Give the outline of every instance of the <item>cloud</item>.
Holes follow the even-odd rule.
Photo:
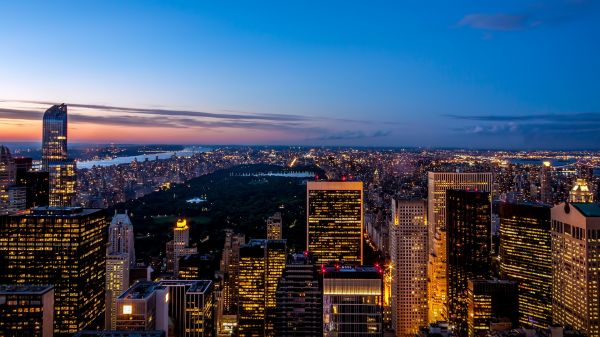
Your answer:
[[[457,26],[467,26],[472,28],[488,30],[505,31],[516,30],[523,29],[527,24],[528,18],[523,15],[497,14],[470,14],[465,16],[458,22]]]
[[[492,122],[497,121],[532,121],[555,122],[589,122],[596,121],[600,122],[600,113],[592,112],[585,112],[583,113],[574,113],[552,114],[522,115],[465,115],[445,114],[441,116],[461,120],[484,121]]]
[[[310,139],[308,140],[323,140],[327,141],[336,140],[352,140],[372,138],[376,138],[385,137],[391,134],[391,131],[385,130],[378,130],[368,133],[362,131],[350,130],[345,130],[345,131],[327,134],[316,138]]]
[[[475,29],[489,31],[483,39],[491,39],[490,31],[518,31],[536,28],[541,26],[558,25],[577,20],[582,17],[594,11],[591,7],[595,5],[593,1],[585,0],[556,0],[540,3],[535,3],[513,13],[471,13],[464,16],[457,22],[456,27],[467,27]]]

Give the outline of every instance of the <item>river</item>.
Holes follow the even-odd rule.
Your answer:
[[[160,160],[169,159],[174,155],[182,157],[189,157],[196,153],[209,151],[212,149],[205,147],[192,147],[186,148],[180,151],[174,151],[154,153],[132,156],[117,157],[112,159],[93,160],[77,162],[77,169],[89,169],[95,166],[108,166],[124,164],[128,164],[135,160],[139,162],[147,160],[151,161],[156,159]]]

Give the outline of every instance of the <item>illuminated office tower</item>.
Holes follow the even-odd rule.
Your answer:
[[[223,282],[222,299],[223,303],[222,308],[222,314],[227,315],[237,315],[238,293],[239,259],[240,247],[245,244],[245,235],[236,233],[229,229],[225,231],[225,240],[222,258],[220,264],[220,268],[223,275]]]
[[[68,159],[58,162],[51,162],[48,164],[49,180],[49,206],[70,206],[73,204],[76,192],[75,190],[76,182],[76,162],[70,159]]]
[[[42,152],[42,170],[49,173],[49,206],[72,206],[75,195],[76,173],[76,163],[72,160],[68,158],[67,143],[67,106],[64,104],[51,106],[44,114],[43,119]]]
[[[448,318],[450,323],[455,326],[455,333],[461,337],[467,336],[468,332],[467,316],[468,312],[468,303],[467,299],[468,281],[472,279],[488,279],[491,275],[491,211],[490,192],[485,192],[458,190],[447,190],[446,205],[447,255],[448,305]]]
[[[322,309],[323,311],[322,296],[322,281],[318,271],[318,267],[314,263],[313,258],[305,254],[294,254],[288,261],[277,289],[276,296],[276,305],[275,336],[282,337],[311,337],[322,336],[323,332]]]
[[[55,105],[46,110],[43,117],[42,153],[42,169],[48,172],[50,163],[63,161],[68,159],[67,142],[67,107],[64,103],[60,105]]]
[[[159,330],[164,331],[167,336],[169,331],[168,325],[169,321],[168,310],[169,297],[167,288],[155,282],[143,281],[135,283],[132,287],[128,289],[116,299],[116,330],[131,331],[138,331]]]
[[[547,161],[544,161],[540,169],[540,201],[549,205],[553,205],[552,178],[552,169],[551,162]]]
[[[15,162],[8,148],[4,146],[0,145],[0,214],[5,214],[9,212],[10,204],[9,192],[9,188],[16,183],[16,169]]]
[[[504,280],[468,280],[468,337],[474,337],[484,334],[490,330],[490,323],[494,321],[501,322],[508,325],[508,328],[515,328],[518,324],[518,315],[517,311],[518,303],[518,297],[517,282]]]
[[[287,257],[285,240],[253,240],[240,248],[240,260],[238,289],[239,293],[238,312],[238,324],[240,336],[273,336],[276,303],[275,296],[277,288],[277,284],[283,273]]]
[[[590,337],[600,337],[600,301],[599,290],[600,270],[598,266],[600,262],[600,205],[593,203],[562,203],[551,208],[552,284],[552,306],[553,324],[568,325],[585,333]]]
[[[362,264],[363,242],[363,182],[307,182],[307,250],[312,253],[319,263],[341,262]]]
[[[282,217],[280,212],[276,212],[275,214],[267,219],[267,239],[272,240],[280,240],[283,238],[282,235]]]
[[[104,211],[99,209],[65,208],[42,207],[33,209],[28,213],[11,216],[4,222],[0,221],[0,283],[15,284],[54,285],[55,305],[55,316],[54,333],[63,335],[71,334],[86,327],[99,317],[104,310],[105,293],[105,258],[107,241],[106,237],[107,223]]]
[[[117,297],[129,288],[129,277],[130,267],[128,254],[111,253],[106,255],[106,280],[105,285],[106,289],[105,296],[105,328],[108,330],[112,330],[116,329],[116,301]]]
[[[392,264],[392,324],[397,336],[413,336],[418,332],[420,327],[426,326],[428,322],[427,289],[427,269],[429,253],[428,246],[427,204],[425,200],[394,200],[392,202],[392,221],[390,225],[390,252]]]
[[[493,177],[492,173],[463,173],[441,172],[428,172],[428,210],[429,232],[429,247],[430,251],[428,271],[428,292],[429,322],[443,321],[447,319],[447,312],[446,245],[446,190],[451,189],[469,189],[487,192],[492,192],[493,186]]]
[[[551,324],[552,314],[552,266],[550,220],[550,207],[542,204],[521,204],[501,203],[499,207],[500,225],[500,247],[499,251],[500,263],[500,274],[502,278],[518,282],[519,322],[522,326],[546,329]]]
[[[0,285],[0,336],[20,336],[43,337],[53,337],[54,312],[54,292],[52,286],[14,285]]]
[[[173,322],[175,336],[186,337],[210,337],[214,336],[214,316],[213,283],[209,280],[163,280],[158,283],[168,291],[168,310],[169,316]]]
[[[174,239],[168,242],[167,243],[166,251],[167,263],[167,272],[171,272],[178,276],[179,268],[179,259],[185,255],[197,253],[197,247],[189,247],[189,232],[190,230],[186,219],[178,219],[174,231]]]
[[[323,337],[346,336],[381,336],[383,332],[383,272],[380,268],[357,266],[338,265],[323,267]]]
[[[593,203],[593,195],[590,189],[586,180],[584,179],[577,179],[574,185],[569,193],[569,202],[576,203]]]

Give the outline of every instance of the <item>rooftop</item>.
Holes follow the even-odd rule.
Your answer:
[[[53,285],[0,285],[0,295],[17,294],[31,295],[34,294],[43,294],[53,289]]]
[[[156,290],[162,288],[162,285],[158,283],[147,281],[139,281],[131,287],[118,297],[118,299],[144,299],[148,297]]]
[[[65,207],[50,206],[46,207],[38,207],[32,208],[30,213],[24,216],[62,216],[60,217],[69,216],[76,217],[80,216],[84,216],[98,212],[104,211],[101,209],[88,208],[76,207]]]
[[[587,217],[600,217],[600,205],[596,203],[571,203],[570,205],[574,206],[574,207]]]
[[[204,293],[208,290],[212,283],[212,281],[208,280],[164,280],[159,282],[161,286],[189,286],[186,292]]]

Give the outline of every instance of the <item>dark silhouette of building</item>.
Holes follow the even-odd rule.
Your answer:
[[[283,337],[322,336],[323,332],[323,321],[322,286],[318,270],[318,266],[314,264],[313,258],[307,254],[294,254],[289,258],[278,286],[276,294],[276,306],[275,335]]]
[[[451,324],[455,326],[455,333],[462,337],[467,336],[468,331],[467,326],[468,302],[467,292],[469,280],[481,278],[486,279],[490,277],[491,261],[491,212],[490,193],[470,190],[447,190],[446,195],[446,208],[447,248],[448,265],[447,269],[448,289],[448,317]]]
[[[513,328],[518,326],[518,298],[517,283],[513,281],[501,280],[468,280],[468,336],[473,337],[477,336],[479,332],[486,332],[490,330],[490,323],[495,322],[503,322]]]

